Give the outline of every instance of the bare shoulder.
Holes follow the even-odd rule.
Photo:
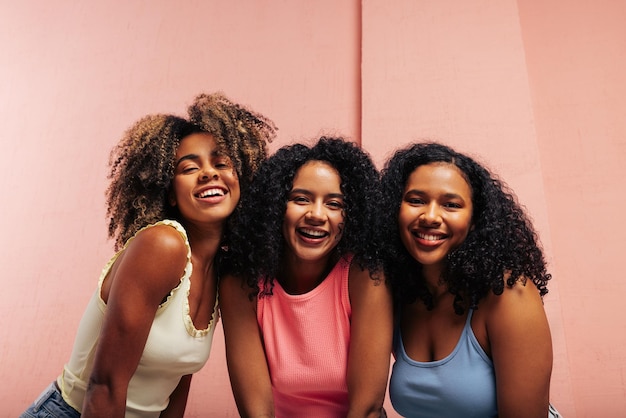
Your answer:
[[[385,284],[385,276],[382,269],[372,270],[365,268],[359,260],[355,258],[350,264],[349,271],[349,280],[350,286],[377,286]]]
[[[173,253],[173,256],[186,256],[187,248],[183,237],[180,232],[173,227],[164,224],[160,224],[142,230],[137,233],[132,241],[130,241],[127,249],[133,247],[140,251],[149,251],[155,253],[155,255],[165,255]]]
[[[549,384],[552,366],[552,346],[549,325],[539,291],[531,280],[520,281],[511,286],[505,286],[503,293],[499,295],[490,294],[479,306],[477,313],[484,309],[485,328],[490,352],[495,367],[498,399],[499,416],[517,416],[515,411],[526,410],[527,416],[541,416],[547,409],[549,390]]]
[[[373,271],[363,267],[357,260],[353,260],[350,266],[348,279],[350,300],[353,306],[353,308],[360,303],[367,304],[386,304],[390,303],[391,297],[391,293],[389,287],[386,282],[383,270],[375,270]]]
[[[512,345],[522,346],[522,340],[527,342],[533,340],[538,344],[550,344],[550,335],[548,322],[539,291],[531,280],[517,280],[513,286],[505,285],[502,295],[496,295],[491,292],[479,305],[479,309],[475,312],[476,322],[476,335],[480,342],[489,341],[483,344],[487,351],[497,351],[499,347],[506,347]]]
[[[221,299],[225,298],[230,299],[240,299],[244,297],[244,296],[249,299],[248,295],[249,296],[252,290],[244,281],[241,277],[235,275],[227,274],[220,278],[219,284],[220,298]]]
[[[513,286],[509,286],[505,283],[504,289],[502,295],[496,295],[491,291],[479,307],[491,313],[490,317],[497,321],[499,316],[505,315],[504,320],[509,315],[517,316],[526,314],[535,310],[539,310],[543,313],[543,302],[538,289],[531,280],[523,280],[521,279],[515,282]],[[506,275],[503,280],[507,279]]]
[[[136,286],[147,286],[154,289],[157,293],[167,292],[177,285],[182,277],[187,263],[187,247],[183,237],[175,228],[165,225],[158,225],[139,231],[125,249],[114,266],[112,272],[118,285],[124,282]]]

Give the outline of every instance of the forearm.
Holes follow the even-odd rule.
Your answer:
[[[192,375],[186,375],[181,378],[179,383],[170,396],[169,402],[167,408],[160,414],[160,418],[183,418],[186,407]]]
[[[90,382],[83,403],[81,417],[86,418],[123,418],[125,415],[126,398],[125,394],[116,393],[109,385]]]
[[[272,418],[275,416],[272,391],[269,382],[264,379],[262,373],[258,379],[249,377],[252,375],[246,373],[242,378],[237,378],[240,374],[231,372],[231,383],[234,397],[239,413],[242,418]]]
[[[386,388],[386,375],[382,375],[375,377],[370,375],[360,382],[349,386],[349,410],[347,416],[349,418],[380,418],[384,400]]]
[[[228,276],[220,282],[220,301],[225,341],[227,365],[233,394],[240,416],[244,418],[259,418],[274,417],[274,408],[271,382],[260,331],[256,317],[256,299],[250,300],[249,296],[251,289],[247,287],[242,287],[240,279]]]
[[[386,392],[392,348],[393,316],[392,301],[389,288],[383,282],[379,283],[372,281],[368,273],[364,272],[350,281],[350,291],[352,307],[351,341],[348,362],[347,380],[349,396],[349,418],[380,417]]]
[[[352,408],[348,411],[347,418],[382,418],[382,400],[379,405],[375,405],[377,406],[371,405],[368,407]]]

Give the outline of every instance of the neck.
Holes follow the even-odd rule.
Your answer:
[[[223,238],[223,226],[198,227],[197,225],[184,224],[194,259],[202,263],[203,266],[208,269],[212,265]]]
[[[316,288],[319,284],[323,282],[337,262],[338,258],[334,256],[327,258],[323,261],[308,262],[303,260],[291,259],[284,260],[283,264],[278,272],[277,279],[285,291],[290,294],[304,294]]]
[[[441,283],[442,272],[443,270],[441,266],[433,265],[422,265],[422,276],[425,282],[426,286],[428,290],[432,296],[435,303],[444,296],[449,293],[447,285]]]

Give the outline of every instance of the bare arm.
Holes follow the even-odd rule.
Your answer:
[[[251,291],[249,287],[241,285],[241,281],[234,277],[224,277],[220,283],[220,306],[226,346],[226,355],[229,374],[234,397],[241,417],[274,417],[274,409],[270,377],[260,331],[256,317],[256,298],[251,301],[249,295]]]
[[[157,309],[162,300],[178,284],[183,273],[186,260],[186,247],[178,232],[167,226],[157,226],[140,232],[116,261],[102,290],[103,299],[107,302],[107,307],[84,402],[82,416],[86,418],[97,417],[124,417],[128,384],[139,362]]]
[[[524,287],[519,281],[511,288],[506,287],[501,296],[490,295],[485,304],[488,311],[486,327],[496,374],[497,401],[499,417],[504,418],[527,417],[546,417],[548,412],[550,379],[552,367],[552,346],[549,326],[538,290],[529,280]]]
[[[183,418],[186,407],[192,375],[186,375],[181,378],[179,383],[170,396],[168,407],[160,414],[160,418]]]
[[[350,346],[348,364],[348,386],[350,407],[348,417],[366,417],[379,418],[383,404],[388,377],[391,352],[393,329],[392,298],[388,287],[384,282],[384,275],[380,273],[381,281],[377,282],[371,279],[368,271],[361,270],[357,263],[353,263],[350,270],[349,288],[352,311]]]

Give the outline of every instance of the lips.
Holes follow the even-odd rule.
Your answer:
[[[316,229],[306,228],[298,228],[297,231],[299,234],[305,238],[310,239],[320,239],[329,236],[329,233],[325,231]]]
[[[411,231],[411,233],[415,239],[418,244],[427,247],[433,247],[438,246],[446,240],[450,236],[442,233],[419,231],[417,231]]]
[[[417,238],[427,241],[439,241],[444,239],[447,238],[447,234],[440,234],[426,233],[418,231],[413,231],[412,234]]]
[[[214,197],[223,196],[226,194],[226,190],[220,187],[212,187],[203,190],[195,195],[198,198],[207,198]]]

